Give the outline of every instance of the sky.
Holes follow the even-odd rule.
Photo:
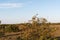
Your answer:
[[[38,17],[41,18],[41,17],[45,18],[50,22],[60,22],[60,0],[0,0],[0,19],[2,24],[12,24],[19,23],[28,22],[26,21],[31,20],[32,16],[36,15],[37,13],[38,15]]]

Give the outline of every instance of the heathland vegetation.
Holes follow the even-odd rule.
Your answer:
[[[28,23],[22,23],[22,24],[2,24],[0,25],[0,39],[2,40],[1,38],[6,39],[6,40],[10,40],[11,39],[11,40],[57,40],[57,38],[54,37],[52,34],[54,31],[56,31],[56,28],[55,27],[50,27],[50,23],[44,18],[39,19],[38,17],[35,16],[33,17],[32,18],[31,22]],[[14,39],[14,37],[13,36],[16,36],[16,38]],[[18,35],[17,37],[16,35]],[[11,36],[10,38],[9,36]],[[9,37],[9,38],[8,37]]]

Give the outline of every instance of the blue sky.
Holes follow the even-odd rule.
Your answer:
[[[18,23],[25,22],[31,19],[32,16],[38,13],[39,15],[38,16],[39,18],[44,17],[45,18],[50,22],[60,22],[60,0],[0,0],[0,19],[4,25],[6,22],[6,24],[10,23],[8,24],[13,23]]]

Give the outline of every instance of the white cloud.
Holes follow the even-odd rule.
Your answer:
[[[15,8],[22,7],[24,5],[21,3],[0,3],[0,8]]]

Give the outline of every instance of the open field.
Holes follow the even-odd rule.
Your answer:
[[[34,31],[31,30],[35,30],[35,32],[39,32],[39,31],[37,31],[36,29],[41,27],[38,27],[38,26],[40,26],[41,24],[38,25],[36,29],[34,29],[35,27],[32,27],[33,29],[31,29],[31,24],[27,23],[26,24],[2,24],[0,25],[0,34],[1,36],[0,36],[0,40],[18,40],[21,36],[22,38],[25,37],[25,38],[29,37],[29,35],[32,35],[30,33],[33,33]],[[52,37],[60,37],[60,23],[51,23],[51,24],[49,24],[49,27],[56,27],[58,29],[55,32],[52,33]],[[10,27],[12,27],[12,29],[10,29]],[[9,29],[8,29],[9,28]],[[1,32],[2,32],[2,33]],[[38,35],[38,34],[37,35]],[[26,40],[27,40],[27,39]]]

